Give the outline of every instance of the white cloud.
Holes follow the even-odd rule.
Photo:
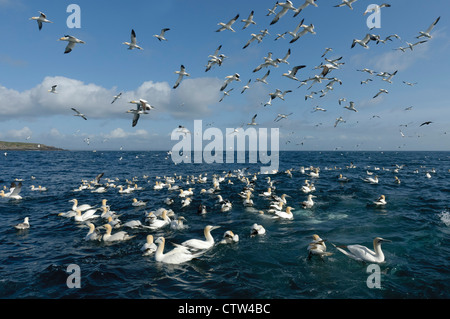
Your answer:
[[[24,140],[28,137],[32,135],[32,133],[31,129],[26,126],[21,129],[15,129],[9,130],[4,134],[0,134],[0,137],[3,138],[7,139]]]
[[[119,100],[112,104],[113,96],[119,92],[114,88],[108,89],[93,83],[87,84],[81,81],[60,76],[48,77],[44,78],[42,82],[31,89],[21,92],[4,87],[0,85],[0,101],[9,101],[0,105],[0,119],[15,118],[25,118],[55,115],[67,115],[72,116],[73,112],[70,108],[75,107],[89,118],[123,118],[127,110],[137,107],[133,104],[127,104],[132,100],[145,99],[156,108],[152,112],[156,116],[160,114],[168,114],[176,118],[185,117],[192,118],[207,115],[212,111],[208,108],[219,100],[219,89],[221,82],[218,78],[207,78],[185,79],[177,89],[172,89],[168,82],[159,82],[147,81],[141,84],[136,90],[124,92]],[[53,85],[57,85],[57,94],[47,92]]]
[[[144,138],[149,136],[148,132],[147,131],[142,129],[138,130],[135,132],[127,132],[125,131],[121,128],[117,128],[108,133],[103,135],[104,138],[111,139],[123,139],[131,137],[135,137]]]

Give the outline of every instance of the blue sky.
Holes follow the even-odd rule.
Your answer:
[[[333,7],[341,1],[319,0],[316,7],[308,6],[295,19],[291,10],[275,24],[270,26],[273,16],[266,15],[276,2],[271,0],[256,1],[177,0],[167,1],[49,1],[0,0],[0,140],[37,142],[68,149],[107,150],[168,150],[177,142],[170,139],[171,132],[181,124],[192,131],[195,120],[203,120],[204,127],[236,128],[249,122],[254,114],[258,114],[256,129],[278,127],[280,131],[280,149],[303,150],[450,150],[450,113],[447,78],[450,65],[447,61],[450,45],[446,12],[450,12],[450,2],[444,0],[426,1],[397,0],[388,2],[392,7],[381,9],[381,28],[368,29],[364,12],[369,4],[382,4],[375,1],[357,0],[352,11],[346,7]],[[295,65],[307,65],[296,74],[301,81],[320,73],[315,67],[326,62],[321,56],[327,47],[334,49],[324,57],[332,59],[341,57],[344,64],[327,76],[340,79],[325,96],[319,97],[327,82],[317,83],[308,91],[309,84],[297,88],[301,83],[281,76]],[[146,100],[156,108],[142,117],[136,127],[131,127],[132,115],[125,112],[134,106],[127,102],[140,98]],[[303,18],[305,24],[314,24],[316,34],[307,34],[294,43],[289,43],[291,36],[274,41],[276,35],[294,29]],[[433,39],[404,52],[394,49],[415,41],[419,31],[426,30],[439,15],[440,20],[432,32]],[[369,49],[351,45],[354,38],[360,39],[370,32],[384,38],[394,33],[401,37],[384,43],[369,42]],[[271,51],[275,59],[283,57],[290,48],[289,63],[252,72]],[[65,10],[72,2],[81,8],[81,28],[69,28],[65,22],[72,13]],[[205,72],[208,57],[220,44],[226,57],[222,65]],[[227,75],[240,73],[241,82],[233,82],[226,88],[234,90],[219,103],[222,93],[219,89]],[[57,40],[67,33],[87,42],[76,46],[72,52],[64,54],[65,42]],[[389,84],[380,77],[357,71],[366,67],[377,72],[398,72]],[[290,91],[283,100],[275,99],[270,106],[262,106],[276,88]],[[235,31],[216,32],[219,22],[227,22],[237,14],[241,15],[233,27]],[[121,43],[130,40],[131,28],[136,31],[138,44],[145,50],[129,50]],[[30,17],[38,15],[38,11],[44,12],[53,23],[44,25],[41,31]],[[252,35],[267,28],[269,33],[261,43],[253,42],[246,49],[242,48]],[[172,89],[182,63],[191,76],[185,78],[177,89]],[[168,41],[160,42],[152,36],[167,27],[171,29],[166,34]],[[253,10],[255,23],[243,31],[243,20]],[[89,117],[87,121],[73,115],[71,107],[77,108]],[[271,69],[267,84],[254,82]],[[342,107],[353,101],[358,112],[352,112]],[[292,115],[278,122],[273,121],[279,113]],[[389,93],[373,98],[380,88],[387,89]],[[54,84],[58,85],[58,95],[47,91]],[[123,91],[122,98],[111,104],[114,95]],[[319,92],[313,99],[304,100],[311,91]],[[250,78],[250,88],[241,95],[241,90]],[[341,116],[346,121],[334,127],[335,119]],[[294,7],[298,7],[305,1],[293,0]],[[328,111],[312,112],[317,105]],[[418,82],[414,87],[402,82]],[[338,100],[344,97],[348,100],[339,105]],[[368,77],[374,81],[361,85]],[[433,121],[430,125],[419,126],[426,121]]]

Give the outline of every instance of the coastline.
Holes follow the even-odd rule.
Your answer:
[[[3,151],[63,151],[64,149],[59,148],[38,143],[34,143],[14,142],[10,142],[0,141],[0,150]]]

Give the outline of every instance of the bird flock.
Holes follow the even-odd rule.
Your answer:
[[[237,206],[242,206],[242,213],[254,215],[247,224],[247,239],[265,235],[268,231],[257,220],[291,221],[297,217],[293,212],[297,209],[309,211],[315,208],[316,190],[315,184],[321,177],[321,168],[313,166],[302,168],[290,168],[271,176],[250,172],[248,168],[213,174],[204,173],[184,176],[178,174],[150,177],[146,175],[129,179],[110,178],[101,173],[91,179],[82,179],[80,185],[72,190],[72,198],[67,206],[69,210],[56,214],[62,218],[73,221],[83,233],[84,240],[112,244],[133,240],[140,234],[145,234],[145,241],[139,244],[142,256],[153,258],[158,262],[173,264],[181,264],[201,257],[217,245],[238,243],[241,237],[231,229],[225,229],[221,239],[217,240],[213,231],[224,226],[208,224],[206,219],[202,234],[188,232],[194,213],[198,216],[206,216],[230,212]],[[334,254],[327,250],[326,242],[330,243],[336,250],[351,258],[359,261],[381,263],[386,260],[381,248],[381,244],[390,241],[379,237],[373,239],[373,250],[360,245],[336,245],[327,239],[323,239],[317,234],[313,234],[312,239],[306,247],[307,260],[316,255],[322,259]],[[99,203],[80,203],[77,198],[82,197],[80,192],[116,194],[122,203],[128,202],[117,211],[104,197]],[[304,178],[303,186],[299,182],[298,189],[307,197],[303,202],[285,193],[279,194],[277,185],[284,178],[291,178]],[[360,181],[373,185],[381,183],[378,176],[379,167],[367,166],[364,172],[367,176]],[[6,197],[12,200],[22,199],[19,194],[22,187],[22,181],[12,183],[8,193],[0,192],[1,197]],[[172,239],[170,243],[172,249],[167,248],[166,238],[173,238],[173,232],[181,232],[194,237],[177,243]],[[382,194],[366,205],[376,207],[385,207],[388,203],[386,195]],[[19,231],[30,231],[30,219],[27,215],[24,221],[13,226]],[[131,220],[126,211],[127,207],[142,212],[141,218]],[[150,200],[138,200],[139,193],[144,190],[155,192]],[[341,185],[345,185],[352,180],[341,173],[334,180]],[[397,165],[392,171],[397,175],[405,165]],[[31,187],[32,191],[47,191],[46,187]],[[239,192],[233,195],[224,191],[230,187]],[[436,172],[428,169],[426,178],[431,178]],[[326,171],[343,170],[336,167],[324,167]],[[351,163],[344,168],[348,170],[358,168]],[[394,175],[393,183],[400,184],[399,178]],[[191,207],[194,198],[199,205]],[[226,227],[234,227],[227,222]],[[392,169],[382,169],[388,171]]]
[[[283,2],[277,1],[271,8],[267,8],[265,16],[271,19],[269,25],[258,32],[253,31],[248,40],[242,47],[243,51],[252,45],[257,45],[270,36],[270,28],[282,19],[288,21],[289,14],[293,22],[293,28],[280,34],[276,34],[275,41],[280,42],[287,39],[291,45],[297,45],[304,36],[316,36],[315,25],[310,22],[306,23],[308,10],[321,10],[316,0],[306,0],[297,7],[291,0]],[[332,47],[325,47],[323,53],[319,58],[323,60],[311,69],[322,71],[315,74],[303,76],[307,68],[305,64],[296,64],[286,71],[281,73],[281,76],[292,80],[298,84],[297,89],[303,86],[307,87],[307,91],[304,96],[305,101],[319,99],[336,90],[335,84],[342,85],[342,80],[332,75],[338,71],[345,64],[343,56],[328,59],[327,55],[335,53]],[[283,65],[291,65],[289,60],[297,58],[300,49],[291,46],[283,57],[274,57],[272,52],[268,52],[259,65],[255,66],[252,72],[256,75],[255,79],[248,79],[239,91],[242,95],[251,88],[253,84],[258,83],[269,85],[276,69]],[[257,28],[263,18],[257,15],[257,10],[253,10],[242,19],[242,14],[238,13],[228,20],[217,23],[218,28],[212,31],[219,33],[229,32],[234,33]],[[371,28],[362,38],[349,41],[349,47],[356,50],[358,46],[368,50],[372,44],[386,44],[395,41],[401,41],[401,37],[395,33],[385,36],[373,33]],[[360,81],[361,85],[368,85],[376,82],[373,74],[387,84],[392,84],[399,70],[389,70],[379,72],[365,68],[357,71],[368,73],[369,78]],[[401,46],[392,50],[405,52],[432,39],[432,31],[441,18],[439,17],[424,31],[418,30],[417,41],[406,42],[406,46]],[[220,89],[222,95],[218,102],[222,102],[227,97],[237,91],[235,87],[230,87],[233,83],[242,82],[240,73],[236,72],[225,77]],[[206,72],[223,65],[228,58],[222,51],[223,47],[221,43],[209,56],[205,68]],[[137,105],[136,109],[125,111],[133,114],[132,127],[136,126],[141,115],[150,113],[149,111],[156,108],[142,98],[137,101],[129,101]],[[276,98],[284,102],[286,94],[295,91],[291,88],[275,88],[273,92],[269,93],[269,99],[259,104],[265,107],[261,110],[268,110]],[[173,89],[178,88],[182,83],[183,79],[190,76],[189,69],[185,64],[181,64],[179,70],[172,71],[178,76],[174,79]],[[340,3],[333,4],[337,11],[346,9],[355,10],[358,4],[356,0],[344,0]],[[70,35],[66,35],[58,40],[69,41],[64,53],[70,53],[74,48],[75,44],[85,42]],[[143,50],[137,40],[136,32],[132,28],[130,42],[122,42],[130,50],[136,49]],[[159,33],[153,35],[159,42],[171,40],[167,35],[174,30],[168,27],[160,28]],[[339,105],[343,102],[349,100],[349,104],[342,108],[354,112],[358,112],[358,106],[356,102],[348,97],[338,97]],[[40,31],[44,23],[52,23],[44,13],[40,12],[40,16],[29,18],[37,21]],[[373,8],[368,8],[361,14],[365,15],[372,12],[389,9],[392,5],[383,3]],[[389,94],[389,90],[385,87],[374,90],[372,98],[376,99],[383,95]],[[346,123],[347,115],[343,113],[333,121],[336,128],[339,123]],[[326,108],[316,105],[312,112],[327,112]],[[87,116],[76,109],[72,108],[76,113],[75,115],[87,120]],[[114,96],[111,104],[120,99],[122,92]],[[403,83],[409,86],[418,84],[404,80]],[[48,91],[56,94],[56,84]],[[254,120],[255,115],[248,125],[258,125]],[[320,85],[325,87],[312,91],[313,87]],[[299,20],[295,19],[299,14],[306,15]],[[259,70],[267,69],[265,73],[258,75]],[[273,122],[277,122],[281,119],[278,114]]]

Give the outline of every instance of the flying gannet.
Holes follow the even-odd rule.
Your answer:
[[[64,54],[70,53],[73,49],[74,48],[76,43],[82,43],[84,44],[85,42],[77,38],[70,35],[66,35],[57,40],[62,41],[68,41],[68,43],[65,49]]]
[[[39,11],[40,15],[37,17],[32,17],[28,20],[35,20],[37,21],[39,30],[41,30],[43,25],[42,23],[44,22],[47,23],[53,23],[53,22],[47,19],[46,15],[42,12]]]
[[[128,50],[137,49],[143,50],[143,48],[137,45],[136,34],[134,30],[133,28],[131,31],[131,42],[124,42],[122,43],[128,46]]]

